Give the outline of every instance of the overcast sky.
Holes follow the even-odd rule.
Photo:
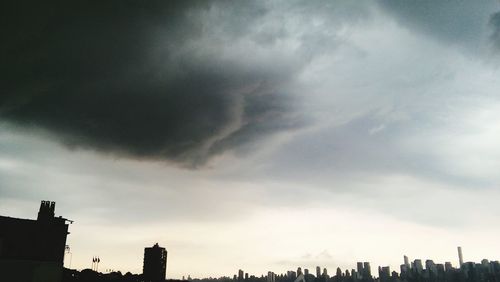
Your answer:
[[[321,265],[333,273],[336,267],[354,269],[356,261],[370,261],[373,266],[388,265],[398,271],[403,256],[457,264],[456,246],[463,246],[465,260],[499,259],[500,175],[500,1],[196,1],[146,1],[124,0],[90,4],[63,1],[51,6],[16,5],[2,9],[0,115],[0,215],[35,219],[40,200],[57,201],[56,214],[74,220],[68,239],[73,254],[72,268],[90,268],[93,255],[101,258],[100,268],[142,273],[143,248],[157,242],[168,249],[167,278],[234,275],[239,268],[256,275]]]

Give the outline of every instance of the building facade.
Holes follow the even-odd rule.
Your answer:
[[[144,255],[143,274],[143,278],[145,282],[164,282],[166,278],[167,253],[166,249],[161,247],[157,243],[152,247],[145,248]]]
[[[55,217],[55,202],[46,201],[42,201],[40,207],[37,220],[15,218],[3,216],[0,216],[0,281],[9,281],[24,282],[39,281],[56,282],[61,280],[63,267],[65,249],[68,232],[68,227],[67,220],[61,217]]]

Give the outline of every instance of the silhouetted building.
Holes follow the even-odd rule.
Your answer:
[[[386,267],[379,267],[378,272],[379,270],[379,278],[381,282],[388,282],[390,280],[391,276],[390,267],[388,266],[384,266]]]
[[[404,256],[404,265],[408,268],[410,268],[410,265],[408,257],[405,255]]]
[[[64,254],[68,232],[68,225],[65,218],[54,216],[55,212],[55,202],[46,201],[42,201],[40,207],[37,220],[15,218],[0,216],[0,281],[13,281],[17,282],[38,281],[52,281],[56,282],[61,280],[64,260]]]
[[[463,263],[463,258],[462,249],[460,246],[458,247],[457,248],[459,260],[459,267],[461,267],[464,262]]]
[[[165,281],[166,275],[167,253],[166,249],[161,247],[156,243],[153,247],[145,248],[144,254],[143,275],[144,282],[161,282]]]
[[[266,281],[269,282],[275,282],[275,274],[273,272],[269,271],[267,277]]]
[[[365,278],[371,278],[371,270],[370,263],[368,262],[364,262],[363,267],[364,267],[363,276]]]
[[[357,262],[357,268],[356,275],[353,274],[354,277],[355,275],[355,278],[360,279],[362,278],[362,275],[364,271],[363,264],[362,262]]]
[[[412,269],[414,269],[414,270],[418,275],[422,274],[423,270],[423,268],[422,261],[419,259],[415,259],[413,263],[413,265]]]
[[[341,278],[342,274],[342,269],[341,271],[340,267],[337,267],[336,272],[336,276],[337,278]]]
[[[445,271],[447,272],[452,271],[453,268],[451,262],[445,262]]]

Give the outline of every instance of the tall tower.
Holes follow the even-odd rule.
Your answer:
[[[244,271],[241,269],[239,269],[238,274],[238,280],[241,281],[244,279]]]
[[[364,271],[363,264],[362,262],[357,262],[357,274],[359,277],[357,278],[361,278],[363,274]]]
[[[273,272],[269,271],[268,270],[267,281],[268,282],[275,282],[275,274]]]
[[[363,277],[364,278],[371,278],[371,270],[370,263],[368,262],[364,262],[363,265],[364,270]]]
[[[321,275],[321,270],[320,266],[317,266],[316,269],[316,276],[318,279]]]
[[[461,267],[463,263],[463,258],[462,249],[459,245],[457,249],[458,250],[459,262],[459,267]]]
[[[145,248],[144,255],[143,273],[143,277],[145,282],[164,282],[166,275],[167,253],[166,249],[161,247],[156,243],[153,247]]]

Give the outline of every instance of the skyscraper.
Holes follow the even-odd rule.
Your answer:
[[[153,247],[145,248],[144,255],[143,273],[143,277],[145,282],[161,282],[165,281],[166,274],[167,254],[166,249],[161,247],[156,243]]]
[[[342,272],[339,266],[336,271],[336,275],[339,279],[342,275]]]
[[[459,267],[461,267],[463,263],[463,258],[462,249],[459,245],[457,249],[458,250],[459,262]]]
[[[316,269],[316,276],[318,279],[321,275],[321,270],[320,266],[317,266]]]
[[[426,260],[425,264],[426,268],[426,269],[429,273],[436,274],[437,272],[437,268],[434,262],[432,261],[434,260]]]
[[[371,278],[371,270],[370,263],[368,262],[364,262],[363,265],[364,270],[363,277],[364,278]]]
[[[269,271],[267,277],[266,281],[269,282],[275,282],[275,276],[274,272]]]
[[[243,280],[244,276],[244,271],[241,269],[239,269],[238,274],[238,280],[241,281]]]
[[[421,260],[419,259],[415,259],[413,265],[414,269],[415,267],[415,272],[418,274],[422,274],[423,270],[423,265]]]
[[[364,271],[363,264],[362,262],[357,262],[357,277],[354,278],[356,278],[361,279]],[[354,274],[352,275],[354,276]]]
[[[379,271],[379,280],[382,282],[384,282],[389,281],[391,273],[390,272],[390,268],[389,266],[381,267],[379,265],[378,273]]]
[[[404,256],[404,264],[409,270],[410,266],[410,265],[408,257],[405,255]]]

